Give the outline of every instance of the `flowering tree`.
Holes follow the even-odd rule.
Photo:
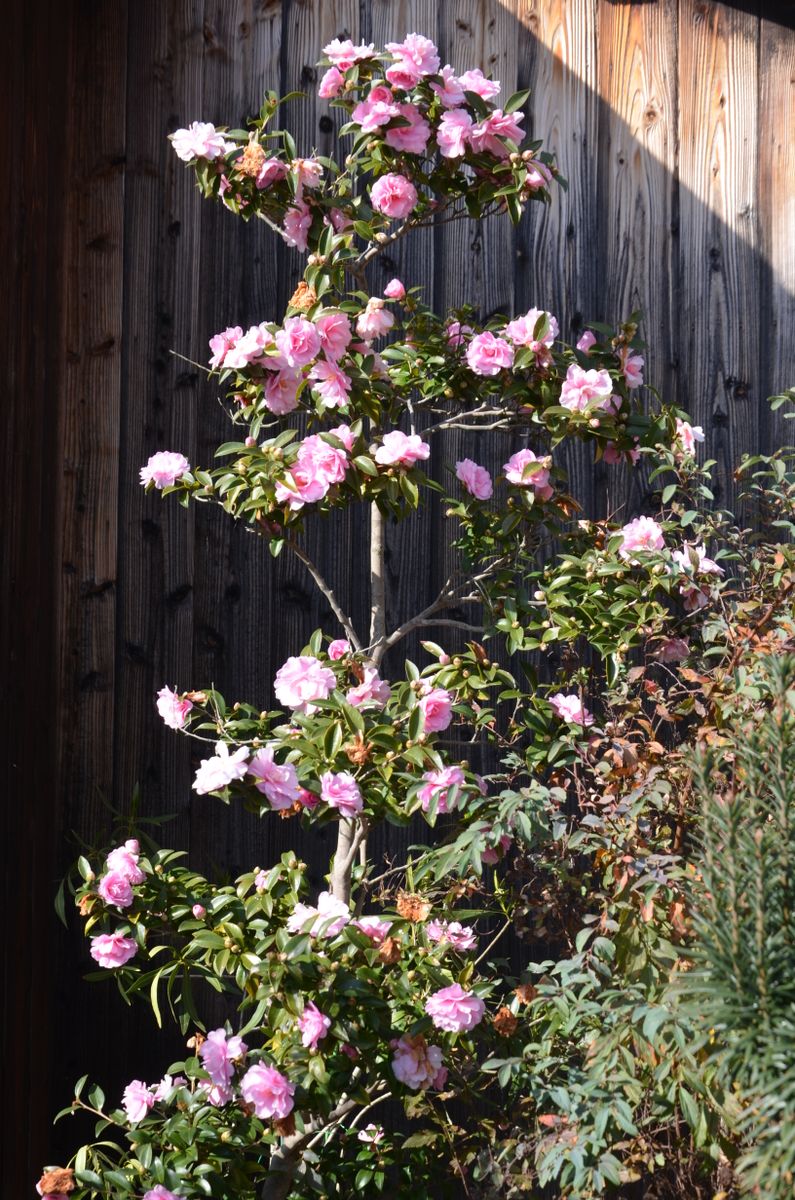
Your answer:
[[[81,1080],[71,1109],[96,1116],[96,1141],[40,1179],[40,1195],[251,1198],[387,1194],[512,1195],[518,1180],[559,1180],[567,1195],[592,1195],[627,1179],[684,1117],[704,1154],[717,1145],[721,1106],[713,1093],[682,1101],[695,1067],[681,1020],[664,1000],[685,934],[679,857],[688,822],[682,751],[695,701],[682,676],[711,639],[714,666],[733,652],[719,631],[730,522],[704,510],[709,471],[695,463],[701,431],[643,387],[636,316],[617,330],[594,326],[572,347],[560,341],[557,317],[540,308],[481,324],[470,307],[439,315],[423,304],[421,288],[394,278],[379,297],[368,292],[368,266],[398,239],[442,222],[502,215],[516,223],[529,202],[549,202],[562,179],[538,142],[523,147],[521,92],[498,107],[499,85],[473,69],[457,75],[428,39],[414,33],[384,49],[332,41],[318,93],[344,111],[345,161],[301,156],[289,133],[271,127],[281,101],[271,93],[247,132],[196,122],[172,135],[173,150],[194,170],[201,192],[244,219],[258,218],[306,258],[306,269],[282,322],[230,327],[210,339],[210,373],[223,393],[234,436],[216,451],[222,465],[197,467],[175,450],[155,452],[140,473],[143,485],[184,502],[214,503],[261,535],[272,554],[293,553],[309,572],[340,623],[333,637],[319,630],[275,672],[273,699],[231,706],[211,687],[159,691],[156,704],[166,726],[206,743],[194,792],[337,831],[326,889],[312,897],[295,853],[219,887],[140,834],[81,862],[73,887],[95,960],[123,991],[177,1021],[192,1053],[153,1084],[133,1079],[117,1106]],[[388,626],[384,552],[388,523],[410,518],[421,503],[440,504],[453,526],[457,565],[430,605]],[[612,468],[632,470],[642,457],[667,478],[657,513],[623,523],[583,520],[552,452],[568,437],[583,440]],[[370,628],[357,627],[301,542],[305,523],[356,503],[369,508]],[[417,815],[438,833],[401,863],[374,862],[367,839],[379,823],[405,826]],[[465,457],[443,474],[445,433],[464,429],[507,445],[499,477]],[[510,977],[503,938],[509,929],[559,950],[561,961],[533,962],[523,942],[521,972]],[[425,640],[426,665],[397,664],[396,649],[409,635],[436,627],[462,650]],[[209,988],[233,1001],[227,1025],[208,1030],[203,1015]],[[653,1048],[664,1034],[670,1051],[665,1078]],[[473,746],[493,769],[484,776],[472,769]],[[667,753],[658,739],[661,720],[672,724]],[[462,1116],[469,1101],[480,1104],[477,1122]],[[546,655],[546,684],[534,674]]]

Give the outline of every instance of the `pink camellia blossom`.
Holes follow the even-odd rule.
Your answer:
[[[505,329],[505,334],[514,344],[528,347],[534,350],[537,355],[543,355],[543,352],[552,346],[559,333],[558,323],[555,317],[549,312],[532,307],[525,315],[518,318],[508,324]],[[535,338],[535,330],[538,323],[543,318],[547,319],[547,331],[539,338]]]
[[[396,1078],[410,1088],[424,1090],[433,1085],[443,1067],[442,1051],[438,1046],[428,1045],[423,1036],[405,1034],[394,1044],[395,1054],[392,1060],[392,1069]]]
[[[206,159],[212,161],[234,148],[234,143],[227,141],[223,133],[217,130],[212,123],[194,121],[186,128],[179,129],[169,136],[176,154],[182,161],[189,162],[195,159]]]
[[[471,927],[463,925],[455,921],[450,922],[437,920],[432,920],[425,926],[427,935],[432,942],[439,944],[448,944],[458,951],[465,951],[474,949],[477,944],[477,938],[475,932]]]
[[[709,585],[696,583],[694,575],[723,575],[724,571],[718,564],[708,557],[704,546],[685,543],[681,550],[673,550],[672,555],[673,563],[688,577],[680,586],[685,611],[694,612],[706,606],[710,600],[711,592]]]
[[[391,697],[391,689],[388,682],[380,678],[377,669],[368,667],[364,671],[364,676],[361,682],[349,690],[346,695],[346,702],[358,708],[368,704],[373,704],[383,707]]]
[[[436,812],[441,815],[450,812],[448,794],[451,789],[456,788],[465,783],[465,776],[463,770],[455,765],[425,772],[422,777],[425,783],[418,793],[423,810],[427,812],[433,799],[437,802]]]
[[[287,244],[301,251],[306,251],[308,244],[308,236],[312,221],[312,211],[303,200],[299,200],[296,205],[290,208],[285,215],[283,224],[284,238]]]
[[[560,404],[571,411],[585,412],[594,409],[606,409],[610,407],[612,399],[612,381],[608,371],[592,369],[586,370],[573,363],[569,368],[561,389]]]
[[[688,421],[676,418],[676,440],[684,456],[695,457],[696,444],[705,440],[705,436],[701,426],[692,426]]]
[[[277,181],[286,177],[289,171],[288,164],[275,157],[265,157],[255,177],[255,185],[258,190],[265,190]]]
[[[473,124],[471,116],[464,109],[453,109],[444,113],[436,132],[436,139],[441,156],[449,159],[463,157],[466,153]]]
[[[159,451],[150,457],[146,465],[139,470],[140,481],[143,486],[154,484],[155,488],[159,490],[175,485],[176,481],[191,470],[189,462],[182,453],[167,451]]]
[[[265,356],[275,345],[274,333],[267,323],[263,322],[251,327],[227,349],[223,365],[239,371],[252,363],[260,363],[268,369],[275,370],[286,365],[280,357]]]
[[[235,1069],[235,1060],[244,1060],[248,1048],[240,1036],[228,1036],[223,1027],[208,1033],[199,1050],[199,1055],[205,1070],[216,1085],[225,1086],[231,1082]]]
[[[275,373],[266,380],[264,392],[265,403],[269,410],[276,415],[285,415],[297,408],[299,387],[302,381],[302,376],[300,372],[288,370],[283,370]]]
[[[453,715],[452,708],[454,698],[450,692],[442,688],[432,688],[422,695],[419,701],[419,707],[423,715],[423,730],[427,733],[433,733],[442,731],[448,728],[452,720]]]
[[[401,280],[395,278],[388,282],[384,289],[383,294],[385,298],[396,300],[402,300],[406,294],[406,290]]]
[[[232,349],[243,335],[242,327],[228,327],[222,332],[215,335],[210,339],[209,344],[212,354],[209,364],[211,368],[218,369],[222,367],[228,351]]]
[[[549,499],[553,493],[553,488],[549,485],[550,469],[550,461],[548,457],[538,456],[530,449],[525,449],[513,454],[503,468],[507,481],[515,486],[532,487],[541,500]]]
[[[330,644],[328,648],[328,654],[330,659],[337,661],[343,658],[347,655],[351,653],[351,644],[345,639],[334,639]]]
[[[355,47],[350,39],[341,40],[336,38],[323,48],[323,53],[330,61],[334,65],[344,72],[359,61],[373,57],[375,53],[375,48],[373,44],[366,45],[362,43]]]
[[[589,353],[590,350],[597,341],[596,335],[590,330],[585,330],[576,343],[576,348],[584,353]]]
[[[447,324],[446,328],[448,344],[454,348],[458,348],[464,343],[466,338],[474,332],[472,328],[468,325],[462,325],[458,320],[453,320]]]
[[[333,670],[325,666],[314,656],[301,655],[289,657],[276,674],[274,685],[274,692],[279,702],[297,712],[312,714],[318,709],[312,702],[326,699],[337,684]]]
[[[197,903],[192,906],[191,913],[198,920],[203,919],[206,915],[206,908],[201,904]]]
[[[590,726],[594,724],[594,717],[582,703],[578,694],[565,694],[560,692],[548,697],[548,702],[556,716],[568,723],[584,726]]]
[[[304,187],[310,190],[318,189],[322,181],[323,167],[321,162],[314,158],[297,158],[290,164],[290,169],[295,179],[296,185],[296,195],[299,199],[303,194]]]
[[[343,356],[351,340],[352,333],[348,317],[343,313],[336,310],[324,310],[315,320],[315,324],[323,351],[326,357],[336,362]]]
[[[197,1089],[197,1094],[214,1107],[222,1107],[231,1102],[235,1096],[231,1085],[221,1084],[211,1084],[203,1083]]]
[[[436,1027],[447,1032],[456,1032],[469,1031],[480,1023],[485,1013],[485,1004],[480,998],[462,988],[460,984],[455,983],[436,992],[426,1001],[425,1010]]]
[[[431,128],[429,124],[412,104],[398,104],[397,109],[397,116],[407,123],[387,129],[385,140],[390,147],[403,153],[418,154],[423,154],[431,135]]]
[[[181,1200],[181,1198],[163,1186],[158,1184],[153,1188],[144,1193],[143,1200]]]
[[[458,81],[462,89],[466,92],[473,92],[484,100],[489,101],[495,98],[501,89],[500,83],[486,78],[478,67],[465,72],[458,77]]]
[[[129,907],[132,903],[134,898],[131,883],[125,876],[114,871],[110,871],[101,878],[98,887],[98,894],[106,904],[121,908]]]
[[[112,850],[108,855],[105,864],[106,870],[118,874],[127,880],[130,884],[135,885],[144,882],[145,874],[138,864],[140,851],[139,842],[135,839],[128,839],[123,845]]]
[[[324,408],[334,408],[346,406],[350,399],[351,379],[335,362],[323,361],[318,361],[310,371],[309,377],[312,382],[312,390],[317,393]]]
[[[254,878],[253,885],[256,891],[261,894],[267,889],[267,884],[268,876],[266,871],[258,870]]]
[[[383,436],[381,444],[374,452],[374,459],[379,465],[386,466],[396,465],[410,467],[420,461],[427,460],[430,454],[430,446],[417,434],[406,435],[401,430],[392,430]]]
[[[344,480],[348,465],[348,459],[345,451],[327,441],[320,435],[310,435],[300,444],[297,456],[296,465],[306,471],[313,478],[323,482],[327,488]]]
[[[315,1050],[319,1041],[325,1038],[331,1026],[331,1019],[320,1011],[314,1003],[310,1001],[305,1006],[301,1016],[297,1021],[297,1026],[301,1033],[303,1046],[311,1050]]]
[[[367,97],[356,105],[351,114],[350,120],[359,126],[363,132],[375,132],[399,115],[398,105],[390,88],[381,83],[371,88]]]
[[[332,66],[322,75],[318,88],[318,96],[323,99],[335,98],[341,94],[345,84],[345,78],[341,71],[336,67]]]
[[[317,807],[320,797],[304,788],[299,789],[298,802],[304,810],[310,811]]]
[[[116,933],[114,934],[100,934],[91,938],[90,951],[91,955],[100,966],[106,969],[115,969],[124,965],[137,954],[138,944],[134,939]]]
[[[618,552],[622,558],[628,558],[638,552],[651,552],[664,550],[664,533],[659,524],[649,517],[641,516],[624,525],[620,531],[623,538]]]
[[[440,61],[436,46],[431,40],[417,33],[409,33],[402,43],[390,42],[385,44],[385,48],[396,60],[395,64],[387,69],[385,73],[387,79],[395,86],[405,90],[411,90],[426,75],[438,73]]]
[[[370,198],[373,208],[384,215],[394,219],[404,219],[414,210],[418,201],[418,193],[413,183],[403,175],[391,172],[377,178],[370,190]]]
[[[543,163],[539,161],[528,162],[526,166],[526,175],[524,184],[524,188],[534,192],[548,187],[552,183],[553,175],[549,168]]]
[[[482,851],[481,856],[482,862],[488,865],[494,865],[502,859],[512,843],[512,839],[507,835],[501,835],[494,845],[488,847]]]
[[[464,90],[459,79],[455,74],[454,69],[448,63],[438,73],[442,78],[442,84],[432,83],[431,88],[439,96],[442,106],[446,109],[457,108],[465,102]]]
[[[687,658],[690,653],[690,645],[688,640],[684,638],[669,638],[664,640],[658,649],[655,656],[660,662],[667,663],[677,663]]]
[[[385,1133],[384,1128],[372,1123],[357,1131],[357,1139],[360,1141],[369,1145],[376,1145],[383,1140]]]
[[[181,1076],[172,1077],[170,1074],[166,1074],[153,1090],[153,1094],[155,1102],[162,1102],[168,1100],[169,1096],[175,1089],[186,1085],[186,1079]]]
[[[291,510],[295,511],[299,510],[307,503],[314,503],[322,499],[327,494],[330,485],[326,479],[316,476],[312,468],[296,463],[291,470],[286,473],[282,480],[277,480],[275,486],[275,498],[278,504],[288,504]]]
[[[275,335],[276,345],[288,367],[295,369],[306,365],[314,360],[320,351],[321,343],[319,334],[314,324],[302,317],[292,317],[286,319],[282,328]]]
[[[380,946],[388,935],[393,923],[388,919],[377,916],[364,916],[353,921],[352,926],[367,936],[373,945]]]
[[[253,1105],[256,1116],[262,1119],[285,1119],[293,1109],[295,1086],[275,1068],[261,1062],[253,1065],[242,1078],[240,1086],[242,1096],[246,1103]]]
[[[179,729],[183,727],[188,713],[193,707],[192,701],[182,698],[174,691],[165,686],[157,694],[156,704],[159,715],[167,726],[173,729]]]
[[[395,319],[393,313],[386,309],[384,300],[380,298],[370,298],[365,308],[359,315],[356,322],[357,334],[368,342],[389,332],[393,325]]]
[[[250,748],[243,746],[230,754],[228,744],[219,740],[215,745],[216,755],[202,761],[191,786],[199,795],[222,790],[234,781],[243,779],[247,771],[247,760]]]
[[[456,463],[456,476],[470,494],[479,500],[487,500],[493,495],[493,485],[491,477],[487,469],[479,465],[470,459],[466,458]]]
[[[258,750],[248,764],[248,774],[256,778],[255,788],[266,796],[272,809],[276,811],[283,811],[293,807],[298,799],[300,788],[295,767],[292,763],[277,764],[274,756],[275,746],[271,743]]]
[[[516,144],[522,140],[523,132],[520,126],[524,118],[522,113],[506,114],[500,109],[495,109],[491,114],[472,129],[469,139],[475,153],[487,153],[499,158],[508,158],[509,150],[500,139],[509,139]]]
[[[143,1081],[133,1079],[126,1087],[123,1094],[122,1106],[131,1125],[137,1124],[144,1119],[155,1102],[153,1093]]]
[[[623,347],[618,353],[626,385],[631,389],[641,386],[643,382],[643,374],[644,360],[642,356],[633,353],[629,347]]]
[[[350,920],[350,913],[348,905],[327,891],[323,891],[319,894],[316,908],[298,902],[286,923],[287,930],[293,933],[302,932],[311,920],[309,932],[313,937],[322,936],[329,939],[337,936]]]
[[[490,377],[498,375],[500,371],[511,367],[513,362],[514,354],[513,348],[509,342],[502,338],[497,337],[492,333],[487,331],[473,337],[466,350],[466,357],[469,368],[478,375]]]
[[[603,452],[603,461],[609,465],[616,465],[629,459],[634,467],[640,458],[640,449],[636,446],[630,449],[622,452],[613,442],[607,442],[604,447]]]
[[[345,771],[334,773],[329,771],[324,773],[320,778],[321,790],[321,799],[330,806],[338,810],[343,817],[353,817],[363,810],[363,801],[359,787],[353,775]]]

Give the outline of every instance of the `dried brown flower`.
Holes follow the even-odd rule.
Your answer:
[[[378,953],[378,957],[381,962],[386,965],[391,965],[395,963],[400,959],[401,953],[401,944],[398,939],[390,937],[386,937],[380,947]]]
[[[402,918],[415,923],[425,921],[431,912],[431,904],[420,895],[406,892],[401,890],[398,894],[396,905],[397,912]]]
[[[296,1130],[295,1116],[291,1113],[286,1117],[282,1119],[278,1119],[274,1120],[274,1129],[281,1137],[288,1137],[293,1135]]]
[[[508,1006],[502,1006],[497,1012],[493,1019],[493,1024],[497,1033],[503,1036],[509,1037],[514,1033],[519,1023],[518,1019]]]
[[[529,1003],[537,997],[538,992],[536,987],[529,983],[524,983],[519,985],[514,989],[514,993],[522,1003]]]
[[[249,142],[243,153],[235,162],[235,169],[238,173],[255,179],[259,174],[266,157],[263,147],[256,142]]]
[[[372,745],[365,742],[361,733],[357,733],[352,741],[343,747],[344,751],[349,760],[356,765],[360,765],[368,761],[371,755],[372,749]]]
[[[74,1174],[71,1168],[55,1168],[44,1173],[39,1182],[38,1187],[42,1196],[62,1194],[67,1194],[73,1191],[75,1187]]]
[[[314,290],[304,281],[300,281],[293,294],[289,303],[291,307],[301,310],[309,310],[317,301],[317,296]]]

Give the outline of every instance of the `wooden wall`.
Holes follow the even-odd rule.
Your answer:
[[[299,274],[299,259],[268,234],[202,202],[165,134],[196,118],[239,125],[268,87],[309,92],[289,118],[302,150],[331,150],[333,124],[313,93],[319,48],[337,34],[382,44],[415,29],[437,38],[444,62],[482,69],[502,81],[504,95],[532,86],[525,125],[556,152],[571,189],[546,209],[535,206],[516,233],[505,223],[451,227],[398,246],[382,274],[429,285],[437,308],[468,299],[487,313],[548,306],[565,333],[644,309],[649,380],[706,428],[708,453],[719,460],[719,497],[730,499],[732,466],[742,452],[773,448],[787,427],[764,406],[767,394],[795,383],[795,142],[791,5],[683,0],[169,0],[38,0],[15,8],[1,76],[8,113],[4,264],[13,281],[8,319],[10,380],[4,465],[12,520],[5,523],[8,603],[3,630],[12,741],[6,843],[12,852],[4,914],[17,933],[6,983],[10,1059],[19,1075],[18,1126],[7,1195],[26,1196],[32,1172],[78,1136],[70,1125],[53,1135],[46,1124],[83,1070],[117,1090],[128,1076],[155,1077],[169,1057],[144,1011],[127,1011],[111,990],[82,984],[86,946],[55,923],[49,897],[81,840],[102,842],[110,825],[109,804],[125,809],[138,781],[145,814],[175,813],[162,841],[187,848],[199,868],[235,871],[273,858],[288,844],[293,829],[281,821],[259,823],[190,793],[191,747],[163,729],[152,707],[156,688],[213,682],[229,696],[265,704],[274,669],[317,625],[334,626],[299,565],[270,559],[262,544],[211,511],[189,511],[142,494],[137,469],[157,447],[177,448],[201,463],[225,436],[224,416],[202,374],[170,351],[204,362],[208,337],[223,325],[278,318]],[[439,520],[426,514],[417,530],[394,530],[390,570],[400,604],[422,603],[443,571],[446,552]],[[357,618],[365,614],[360,529],[341,519],[312,532],[310,542]],[[578,452],[569,461],[579,493],[590,506],[638,508],[643,494],[622,491]],[[318,874],[328,846],[314,839],[303,847]]]

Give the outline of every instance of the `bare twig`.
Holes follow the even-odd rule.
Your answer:
[[[354,649],[361,650],[361,642],[354,627],[351,619],[343,610],[331,586],[325,579],[317,567],[302,548],[293,539],[287,539],[286,543],[288,547],[305,566],[319,589],[327,599],[335,615],[345,631]]]
[[[387,647],[386,630],[385,559],[385,517],[374,501],[370,506],[370,571],[371,601],[370,640],[369,652],[372,664],[377,667]]]

